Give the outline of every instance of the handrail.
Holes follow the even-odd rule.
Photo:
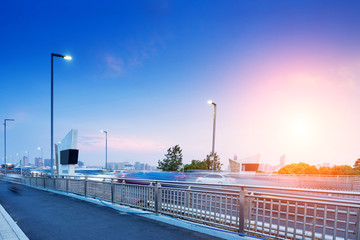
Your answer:
[[[185,183],[187,184],[203,186],[216,186],[221,187],[218,189],[224,189],[224,187],[237,188],[248,188],[246,189],[252,188],[257,189],[278,190],[289,191],[300,192],[298,191],[305,192],[322,193],[335,194],[352,195],[356,196],[360,196],[360,192],[356,191],[342,191],[334,190],[312,189],[304,188],[284,187],[266,186],[262,186],[243,184],[219,184],[203,183],[184,181],[159,180],[153,179],[124,178],[108,177],[103,176],[99,177],[95,175],[64,175],[60,176],[54,176],[54,178],[84,178],[105,179],[123,181],[121,180],[129,181],[148,182],[152,182],[156,181],[166,183],[181,184]],[[39,175],[44,176],[51,177],[50,175]],[[230,190],[232,189],[227,189]]]

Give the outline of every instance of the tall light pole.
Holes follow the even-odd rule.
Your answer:
[[[40,164],[41,162],[40,167],[41,165],[44,166],[43,152],[43,148],[41,147],[36,148],[41,151],[41,160]]]
[[[39,150],[41,150],[41,158],[43,162],[43,148],[41,147],[36,148]]]
[[[4,157],[5,169],[5,173],[6,175],[7,167],[7,163],[6,165],[7,161],[6,148],[6,122],[9,121],[16,121],[13,119],[4,119]]]
[[[212,148],[212,169],[214,172],[214,168],[215,156],[215,135],[216,119],[216,103],[212,102],[214,101],[208,100],[208,104],[212,104],[214,107],[214,112],[213,127],[213,131]]]
[[[51,174],[53,177],[53,167],[54,163],[53,152],[53,57],[60,57],[67,60],[71,60],[72,58],[71,56],[67,56],[59,54],[53,53],[51,53]]]
[[[101,132],[105,133],[106,138],[105,145],[105,169],[107,169],[107,131],[101,130]]]
[[[25,155],[26,153],[25,157],[26,155],[28,165],[31,164],[30,161],[29,155],[29,151],[25,151]]]

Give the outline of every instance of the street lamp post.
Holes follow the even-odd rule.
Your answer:
[[[213,131],[212,148],[212,169],[214,172],[214,168],[215,156],[215,135],[216,119],[216,108],[217,104],[210,100],[209,99],[208,104],[212,104],[214,107],[214,112],[213,127]]]
[[[36,148],[39,150],[41,150],[41,158],[43,162],[43,148],[41,147]]]
[[[53,152],[53,57],[60,57],[67,60],[71,60],[72,58],[71,56],[67,56],[59,54],[53,53],[51,53],[51,174],[53,177],[53,167],[54,163]]]
[[[106,138],[105,145],[105,169],[107,169],[107,131],[101,130],[101,132],[105,133]]]
[[[41,162],[40,167],[41,165],[44,166],[43,152],[43,148],[41,147],[36,148],[41,151],[41,160],[40,164]]]
[[[25,151],[25,156],[27,159],[28,166],[30,163],[31,165],[29,155],[29,151]]]
[[[13,119],[4,119],[4,159],[5,169],[5,173],[6,175],[7,167],[7,162],[6,147],[6,122],[9,121],[16,121]]]

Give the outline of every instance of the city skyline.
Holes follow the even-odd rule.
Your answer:
[[[105,163],[105,136],[99,130],[108,130],[108,162],[131,162],[142,161],[154,166],[163,158],[168,148],[179,144],[183,151],[183,163],[190,163],[192,159],[203,160],[212,150],[213,107],[206,102],[212,99],[217,105],[217,115],[215,149],[225,167],[235,154],[241,158],[261,154],[260,163],[276,165],[284,154],[288,163],[303,162],[316,165],[325,162],[337,165],[352,165],[360,155],[358,140],[360,112],[356,103],[360,101],[360,34],[358,9],[360,5],[357,1],[293,1],[232,1],[208,3],[204,1],[158,1],[149,2],[141,1],[101,3],[80,1],[75,3],[69,1],[29,3],[25,1],[0,3],[0,27],[4,37],[0,40],[2,51],[0,78],[3,83],[0,92],[0,117],[16,119],[7,123],[7,157],[29,151],[31,158],[41,154],[37,147],[42,147],[44,159],[50,158],[50,53],[72,55],[72,60],[54,59],[54,143],[58,142],[72,129],[78,129],[79,160],[92,165],[100,165]],[[4,139],[0,138],[0,155],[3,163]]]

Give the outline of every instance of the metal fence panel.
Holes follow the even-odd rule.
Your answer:
[[[67,179],[68,183],[68,192],[77,194],[81,195],[85,195],[85,182],[84,180],[74,179]]]
[[[55,181],[56,179],[55,184],[55,189],[61,191],[67,192],[67,179],[61,178],[56,178]]]
[[[155,188],[151,185],[140,185],[134,184],[118,183],[114,183],[114,188],[113,202],[129,206],[136,207],[149,210],[151,211],[155,211]]]
[[[111,196],[112,192],[111,187],[111,183],[107,182],[97,181],[87,181],[86,186],[86,195],[90,197],[99,198],[105,200],[111,201]]]
[[[305,237],[307,239],[356,239],[356,229],[358,222],[358,212],[359,206],[336,205],[330,202],[326,203],[313,201],[291,200],[281,199],[270,197],[257,197],[251,196],[251,207],[250,224],[247,230],[249,232],[272,236],[283,239],[300,239]]]

